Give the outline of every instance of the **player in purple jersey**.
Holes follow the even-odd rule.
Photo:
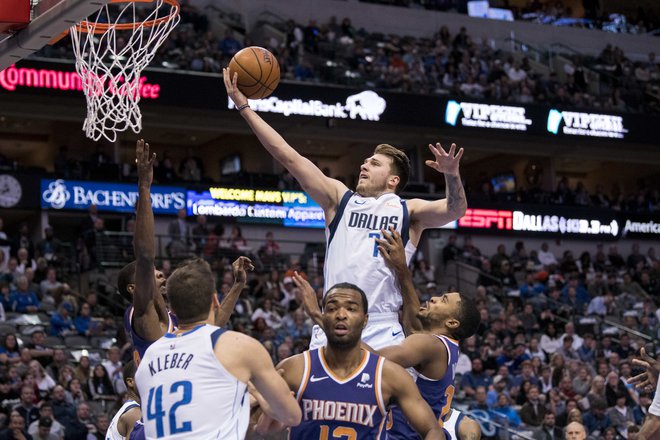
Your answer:
[[[456,292],[434,297],[425,305],[421,306],[412,282],[412,277],[407,267],[403,242],[399,233],[392,229],[382,232],[384,239],[379,240],[379,251],[395,274],[400,285],[403,298],[402,320],[407,336],[401,344],[385,347],[375,352],[404,367],[413,369],[416,384],[423,398],[429,404],[440,425],[449,412],[454,392],[454,369],[459,355],[458,340],[471,336],[479,325],[480,315],[473,301]],[[398,408],[394,407],[388,424],[387,439],[412,439],[419,438]],[[315,295],[310,286],[302,278],[295,276],[294,281],[302,288],[305,308],[316,323],[321,324],[320,313]]]
[[[118,291],[128,301],[132,303],[127,309],[124,315],[124,327],[134,347],[134,359],[137,364],[150,344],[168,332],[172,332],[176,326],[176,319],[167,307],[165,286],[166,278],[162,272],[155,269],[155,230],[150,191],[153,178],[153,166],[157,155],[150,153],[149,144],[139,139],[136,144],[136,160],[138,176],[138,198],[135,233],[133,243],[136,260],[123,267],[118,276]],[[246,271],[255,269],[247,257],[239,257],[233,264],[234,284],[223,300],[220,309],[216,312],[215,324],[221,327],[225,325],[247,280]]]
[[[401,367],[361,348],[361,334],[368,321],[366,294],[358,287],[348,283],[334,285],[325,295],[321,319],[328,338],[327,345],[318,349],[310,350],[282,361],[277,367],[298,400],[303,414],[302,422],[291,429],[289,439],[294,440],[345,438],[353,440],[378,438],[384,427],[387,409],[395,400],[420,437],[427,439],[445,439],[432,412],[423,400],[408,373]],[[256,430],[262,433],[283,428],[265,416],[261,416]],[[260,396],[254,395],[261,405],[267,405]]]
[[[402,344],[381,348],[377,353],[406,368],[411,368],[421,395],[431,408],[441,425],[447,420],[455,390],[454,382],[455,368],[459,355],[459,341],[472,336],[480,324],[480,314],[473,300],[457,292],[452,292],[431,298],[425,305],[420,304],[406,260],[402,238],[397,231],[383,231],[383,239],[378,240],[380,252],[395,274],[401,288],[403,300],[402,323],[407,336]],[[399,409],[394,407],[391,414],[391,421],[388,425],[387,438],[394,440],[408,440],[418,438]],[[455,435],[451,440],[458,440]]]

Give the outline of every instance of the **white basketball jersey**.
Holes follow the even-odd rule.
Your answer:
[[[232,376],[217,359],[213,349],[218,339],[225,330],[215,326],[204,324],[180,334],[166,334],[147,349],[136,373],[136,381],[143,404],[142,413],[147,439],[208,439],[235,440],[244,438],[248,427],[250,412],[246,384]]]
[[[410,222],[406,202],[394,193],[384,194],[377,198],[361,196],[348,190],[342,198],[334,218],[326,230],[326,240],[327,246],[324,269],[325,281],[324,292],[337,283],[346,282],[354,284],[361,288],[367,295],[370,313],[397,313],[402,305],[401,295],[395,276],[378,252],[376,238],[381,238],[381,229],[387,230],[392,226],[401,234],[405,247],[406,259],[409,264],[417,248],[409,240]]]
[[[125,436],[122,436],[118,431],[117,427],[120,417],[126,412],[130,409],[134,407],[140,407],[139,403],[133,400],[127,400],[115,415],[109,425],[106,433],[105,440],[125,440]]]

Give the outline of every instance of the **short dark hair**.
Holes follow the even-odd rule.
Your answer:
[[[392,174],[397,175],[400,179],[399,183],[395,189],[395,193],[398,194],[404,189],[408,182],[411,169],[410,161],[405,152],[389,144],[380,144],[374,149],[374,154],[382,154],[392,159],[391,170]]]
[[[136,269],[137,261],[132,261],[134,262],[129,263],[122,268],[118,274],[117,283],[117,289],[119,293],[123,298],[132,303],[132,296],[128,289],[128,284],[135,284],[135,273]]]
[[[332,291],[338,289],[346,289],[355,291],[359,293],[361,297],[362,302],[362,306],[365,313],[368,313],[368,302],[367,297],[364,291],[358,286],[351,283],[346,282],[342,282],[334,285],[327,291],[323,299],[322,304],[323,308],[325,308],[327,298]]]
[[[206,319],[211,307],[213,296],[216,292],[215,285],[215,281],[212,270],[206,261],[200,258],[193,258],[182,263],[171,275],[167,281],[167,294],[171,307],[180,323],[184,324]]]
[[[465,295],[459,293],[461,300],[456,318],[460,323],[458,327],[452,330],[452,336],[458,340],[466,339],[475,334],[480,323],[480,313],[476,305],[475,301],[469,298]]]
[[[125,384],[127,379],[134,379],[136,371],[136,367],[135,362],[132,360],[126,364],[123,369],[123,378]]]

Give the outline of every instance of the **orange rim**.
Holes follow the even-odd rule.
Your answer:
[[[97,23],[84,20],[76,25],[76,29],[80,32],[99,34],[107,32],[109,29],[124,30],[133,30],[138,27],[153,27],[169,21],[178,15],[179,15],[180,7],[178,0],[163,0],[163,2],[170,5],[175,11],[166,16],[153,20],[142,22],[125,23],[117,24]],[[109,3],[151,3],[156,0],[110,0]]]
[[[78,32],[87,33],[102,34],[113,28],[119,30],[134,30],[139,27],[152,27],[170,21],[180,14],[180,6],[177,0],[163,0],[163,2],[171,6],[175,11],[166,16],[154,20],[150,20],[143,22],[124,23],[118,24],[96,23],[84,20],[75,25]],[[109,3],[152,3],[157,0],[110,0]],[[48,44],[53,45],[69,34],[69,28],[57,36],[52,39]]]

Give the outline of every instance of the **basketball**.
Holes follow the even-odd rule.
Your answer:
[[[234,72],[238,73],[237,85],[240,91],[249,99],[261,99],[270,95],[276,88],[280,80],[280,68],[277,60],[272,53],[262,47],[252,46],[243,49],[236,53],[229,63],[230,76],[233,78]]]

